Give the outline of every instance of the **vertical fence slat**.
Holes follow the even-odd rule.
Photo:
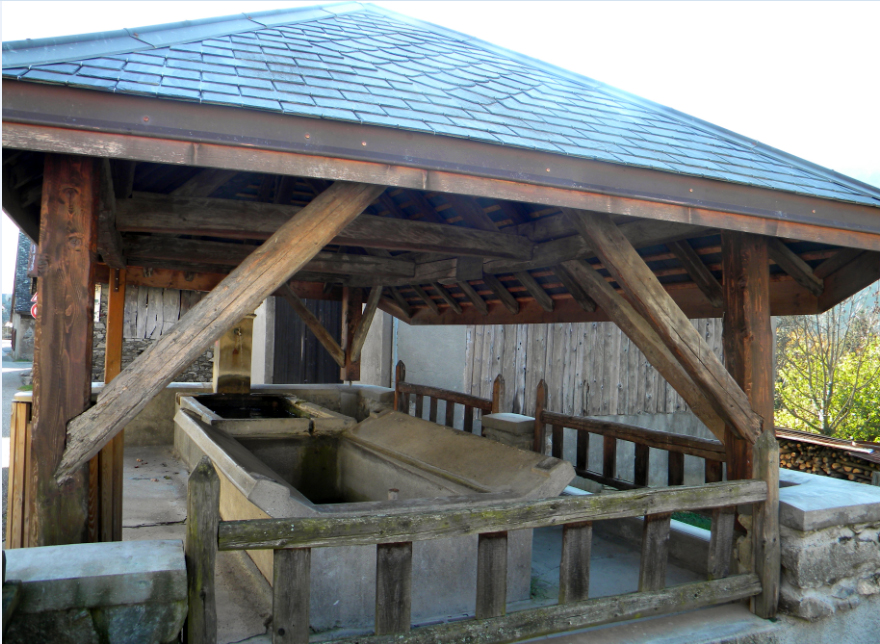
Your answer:
[[[670,530],[671,513],[660,513],[645,516],[644,520],[638,591],[648,591],[661,590],[665,587],[665,583],[668,555],[668,542]]]
[[[272,638],[273,644],[307,644],[309,639],[310,579],[310,548],[299,548],[297,549],[280,549],[274,551],[273,588],[273,607]]]
[[[580,522],[563,525],[562,555],[560,565],[560,580],[559,603],[577,602],[588,598],[592,531],[592,522]]]
[[[446,401],[445,420],[445,425],[450,428],[454,427],[454,419],[455,405],[452,401],[448,400]]]
[[[684,454],[679,452],[668,451],[668,486],[679,486],[684,484]]]
[[[587,470],[588,466],[589,446],[590,436],[589,432],[583,431],[577,431],[576,436],[576,468],[579,470]]]
[[[634,469],[634,483],[638,486],[647,487],[649,482],[650,456],[650,449],[647,445],[641,444],[635,444]]]
[[[215,565],[218,543],[219,505],[220,486],[218,476],[209,458],[204,456],[190,476],[188,487],[185,553],[188,583],[188,613],[185,627],[187,644],[215,644],[217,639],[217,625],[215,587]]]
[[[721,461],[706,459],[705,462],[705,483],[719,482],[722,481],[723,475],[723,464]]]
[[[541,380],[536,389],[536,397],[535,424],[533,442],[533,451],[544,454],[545,434],[546,425],[543,421],[543,414],[544,408],[547,403],[547,395],[545,382]]]
[[[464,408],[464,422],[463,427],[464,431],[469,433],[473,433],[473,421],[474,411],[472,406],[466,405]]]
[[[603,476],[607,478],[614,478],[616,473],[617,439],[611,436],[603,436]]]
[[[498,374],[493,382],[492,403],[491,413],[501,413],[504,405],[505,387],[505,378],[500,374]]]
[[[430,398],[429,415],[429,420],[436,423],[438,414],[438,399],[433,397]]]
[[[399,384],[405,382],[406,372],[405,364],[401,361],[398,361],[395,370],[395,385],[394,408],[398,411],[408,413],[408,397],[401,394]]]
[[[415,399],[415,416],[421,419],[423,415],[423,404],[424,396],[421,394],[416,394]]]
[[[552,449],[551,453],[553,457],[561,459],[563,458],[564,448],[564,428],[560,425],[552,425]]]
[[[376,601],[375,628],[376,635],[398,634],[410,631],[411,610],[412,542],[379,544],[377,551]]]
[[[732,553],[736,512],[735,505],[713,509],[712,514],[711,534],[709,547],[708,566],[708,576],[710,580],[728,577]]]
[[[476,602],[476,618],[480,619],[500,616],[505,614],[506,610],[507,580],[507,532],[497,532],[480,534],[478,544],[477,585]]]

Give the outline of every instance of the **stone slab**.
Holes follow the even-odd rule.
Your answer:
[[[534,433],[534,418],[516,413],[495,413],[482,416],[482,424],[484,436],[487,428],[517,436],[526,437],[531,437]]]
[[[811,531],[829,527],[851,524],[862,524],[880,521],[880,487],[789,470],[780,469],[780,524],[793,529],[803,531]]]

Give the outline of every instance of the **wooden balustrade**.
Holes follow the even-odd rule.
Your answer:
[[[414,396],[414,417],[424,418],[424,397],[429,398],[429,420],[436,423],[438,415],[438,401],[445,401],[445,415],[444,424],[449,427],[454,427],[455,405],[460,403],[464,408],[463,430],[473,434],[474,410],[478,409],[485,414],[500,412],[504,393],[504,379],[499,373],[493,384],[493,399],[486,399],[463,393],[436,387],[406,382],[406,368],[403,362],[399,361],[396,367],[394,410],[410,414],[410,395]]]
[[[720,441],[676,434],[586,417],[575,417],[544,410],[544,381],[538,384],[535,426],[535,450],[543,452],[547,436],[547,426],[551,426],[550,437],[550,452],[553,457],[564,458],[564,429],[569,428],[577,431],[575,470],[579,476],[624,490],[647,487],[651,448],[668,452],[667,484],[671,486],[684,485],[684,455],[694,456],[705,460],[705,483],[721,482],[726,453]],[[632,480],[624,480],[616,470],[618,440],[635,443],[634,463]],[[588,467],[590,437],[593,433],[603,437],[602,472],[591,471]]]
[[[288,519],[267,519],[225,522],[219,520],[219,494],[213,466],[204,458],[190,478],[186,553],[190,600],[187,634],[189,644],[204,644],[215,641],[213,570],[217,550],[275,549],[273,643],[307,644],[311,548],[362,545],[377,545],[377,561],[375,634],[335,641],[366,644],[392,641],[407,644],[447,641],[478,641],[482,644],[509,642],[572,629],[714,605],[756,596],[762,591],[760,577],[754,572],[727,577],[733,531],[732,508],[742,504],[763,504],[768,498],[766,481],[744,480],[660,489],[645,488],[610,494],[528,500],[499,500],[477,507],[439,503],[436,509],[396,514],[367,514],[356,517],[302,517],[293,522]],[[475,618],[411,630],[412,541],[478,534],[478,550]],[[559,604],[506,613],[508,530],[563,525]],[[639,516],[646,518],[638,592],[589,600],[589,564],[593,522]],[[717,519],[713,521],[709,560],[710,580],[664,588],[671,512],[713,508]]]

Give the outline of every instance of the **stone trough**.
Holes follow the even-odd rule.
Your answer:
[[[221,480],[220,512],[222,520],[369,515],[480,506],[504,498],[540,498],[558,495],[574,477],[573,467],[565,461],[514,448],[391,410],[371,415],[361,422],[301,398],[279,394],[181,396],[175,419],[175,445],[191,468],[205,454],[213,461]],[[376,546],[313,549],[312,556],[311,599],[311,627],[315,631],[371,629],[375,617]],[[415,624],[475,613],[477,536],[468,536],[413,543],[412,620]],[[530,530],[510,532],[508,546],[508,602],[529,598],[532,535]],[[267,580],[272,580],[273,550],[248,552]]]

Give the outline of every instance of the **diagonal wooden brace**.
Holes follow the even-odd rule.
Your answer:
[[[753,409],[745,392],[740,388],[710,347],[706,346],[699,334],[629,241],[620,231],[608,215],[570,209],[562,209],[583,237],[592,241],[602,262],[626,294],[634,307],[654,329],[703,393],[715,411],[742,438],[753,444],[762,431],[762,419]]]
[[[55,477],[61,482],[95,454],[179,373],[242,317],[253,310],[315,255],[382,192],[384,187],[366,184],[336,182],[279,229],[188,313],[176,326],[148,351],[143,353],[103,390],[95,406],[70,421],[67,425],[67,444]]]

